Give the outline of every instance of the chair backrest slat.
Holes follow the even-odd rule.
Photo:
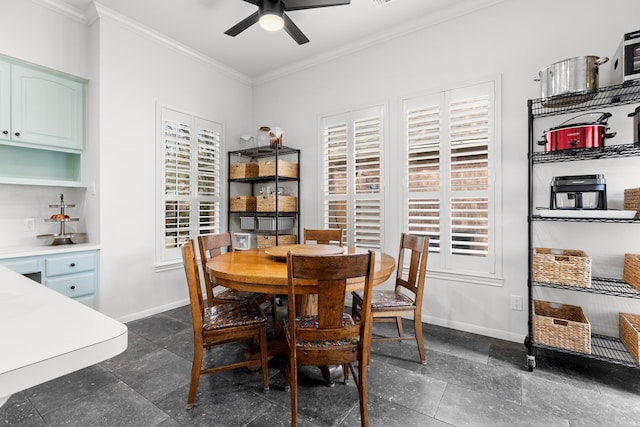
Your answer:
[[[342,241],[343,239],[343,230],[338,228],[333,229],[304,229],[304,242],[305,244],[310,241],[314,241],[318,244],[329,244],[336,243],[342,247],[343,245]]]
[[[201,288],[199,270],[196,255],[194,241],[190,239],[183,244],[181,248],[184,266],[188,287],[191,310],[194,332],[198,331],[196,335],[202,338],[201,333],[203,324],[204,308],[203,298]]]
[[[209,306],[213,306],[213,290],[217,285],[213,276],[208,273],[206,266],[206,262],[210,259],[220,255],[225,252],[231,252],[234,250],[233,241],[233,237],[231,232],[225,232],[216,234],[202,235],[198,235],[198,243],[203,273],[207,295],[207,301]]]
[[[400,293],[403,287],[416,294],[416,301],[421,301],[423,292],[426,273],[426,269],[428,257],[429,237],[402,233],[401,237],[396,278],[396,293]],[[408,253],[410,258],[409,271],[405,276],[404,271],[404,258]]]
[[[351,326],[342,326],[347,279],[363,278],[365,283],[364,288],[369,300],[373,283],[373,278],[375,254],[372,250],[367,253],[345,255],[323,256],[293,255],[290,251],[287,255],[289,298],[288,304],[290,324],[295,321],[295,283],[300,280],[305,281],[312,280],[317,281],[318,303],[318,328],[305,328],[300,330],[300,338],[306,340],[319,340],[347,338],[363,333],[362,325],[370,320],[363,310],[361,325]]]

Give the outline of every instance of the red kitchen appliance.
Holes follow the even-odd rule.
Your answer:
[[[558,126],[551,128],[543,133],[544,140],[538,141],[538,145],[545,146],[545,151],[550,152],[569,149],[603,147],[606,138],[610,138],[614,137],[616,133],[608,133],[607,120],[611,117],[611,113],[605,112],[606,113],[599,112],[595,113],[587,113],[576,116],[564,122]],[[600,116],[594,121],[586,122],[578,120],[585,116],[597,114]]]

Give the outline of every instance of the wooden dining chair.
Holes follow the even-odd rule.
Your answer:
[[[311,256],[287,254],[288,286],[288,318],[283,322],[288,358],[286,366],[286,384],[290,385],[291,399],[291,426],[297,426],[297,404],[298,400],[297,379],[297,367],[303,365],[343,365],[345,382],[351,369],[359,394],[361,420],[362,426],[368,426],[367,379],[371,334],[370,301],[374,275],[375,253],[370,251],[366,253],[334,256]],[[360,322],[356,324],[349,314],[344,312],[344,305],[347,279],[364,278],[363,299],[366,303],[360,314]],[[296,317],[295,307],[296,289],[302,282],[309,287],[308,291],[318,294],[318,314],[313,316]],[[352,362],[359,362],[357,371],[352,367]]]
[[[314,241],[318,244],[333,244],[337,243],[341,248],[343,245],[343,230],[338,228],[338,229],[333,228],[331,229],[308,229],[304,228],[303,238],[305,245],[310,241]]]
[[[390,337],[374,337],[371,341],[383,341],[416,340],[421,363],[425,365],[426,359],[422,329],[422,304],[428,255],[429,237],[402,233],[396,273],[395,290],[376,290],[372,292],[372,303],[371,312],[374,322],[396,322],[398,336]],[[352,292],[352,317],[358,318],[360,310],[366,305],[363,295],[360,291]],[[412,317],[414,324],[415,336],[404,335],[401,317],[406,315]],[[404,275],[404,260],[406,256],[410,257],[408,274]]]
[[[267,319],[256,302],[250,300],[217,305],[210,307],[205,307],[203,301],[198,264],[193,240],[188,240],[182,247],[183,262],[187,280],[191,309],[194,338],[194,351],[191,374],[191,379],[187,402],[187,410],[193,407],[199,382],[200,375],[218,372],[243,367],[253,368],[256,364],[255,360],[246,360],[202,368],[203,349],[231,342],[246,340],[251,340],[252,345],[258,343],[260,350],[260,358],[263,381],[263,391],[269,391],[266,329],[267,325]]]
[[[268,306],[264,306],[270,311],[274,324],[277,320],[277,313],[276,296],[260,293],[240,291],[226,288],[217,284],[215,278],[207,271],[206,264],[208,260],[225,252],[233,252],[234,248],[233,243],[233,237],[231,232],[226,232],[217,234],[199,235],[198,240],[199,249],[205,283],[205,288],[207,295],[207,303],[209,307],[219,304],[225,304],[230,302],[247,301],[254,301],[261,306],[268,302]],[[216,293],[216,288],[220,288]]]

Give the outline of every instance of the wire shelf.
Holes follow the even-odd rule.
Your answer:
[[[555,107],[542,105],[552,100],[548,98],[531,99],[531,113],[534,118],[540,117],[551,116],[559,114],[592,110],[598,107],[607,106],[627,105],[636,102],[640,99],[640,80],[631,80],[622,84],[604,87],[594,92],[579,95],[573,94],[569,94],[553,98],[553,104],[562,106]]]
[[[630,298],[640,299],[640,292],[627,283],[622,280],[609,278],[591,278],[591,287],[588,288],[575,286],[569,286],[544,282],[532,282],[533,286],[545,287],[575,291],[600,294]]]
[[[532,160],[534,164],[544,163],[565,162],[599,159],[618,158],[640,156],[640,144],[636,143],[634,144],[625,144],[613,145],[602,147],[574,149],[569,149],[550,152],[535,152],[531,154]]]
[[[620,339],[603,335],[591,334],[591,349],[592,353],[588,354],[577,352],[570,350],[537,343],[531,344],[535,347],[571,354],[579,356],[598,360],[629,367],[640,368],[640,366],[635,362],[626,348]]]
[[[567,222],[580,222],[603,223],[640,223],[640,218],[631,218],[627,219],[617,218],[578,218],[556,217],[545,217],[537,215],[532,215],[530,220],[537,221],[544,221]]]

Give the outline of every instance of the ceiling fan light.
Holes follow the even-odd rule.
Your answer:
[[[283,17],[277,14],[273,13],[263,13],[259,20],[259,23],[262,28],[268,31],[277,31],[281,30],[284,26],[284,21]]]

